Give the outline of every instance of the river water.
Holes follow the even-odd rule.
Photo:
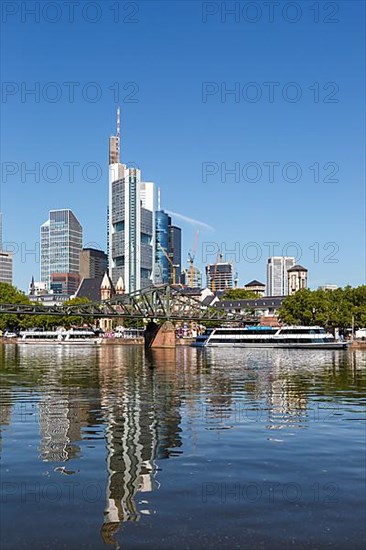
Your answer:
[[[1,495],[1,549],[195,549],[282,549],[365,548],[365,439],[366,355],[365,351],[236,350],[180,348],[145,352],[140,346],[114,346],[90,347],[6,344],[0,347],[1,402],[0,415]]]

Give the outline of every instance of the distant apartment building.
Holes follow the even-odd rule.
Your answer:
[[[298,264],[288,269],[287,273],[288,275],[288,292],[290,296],[299,290],[307,288],[308,282],[308,270],[302,266]]]
[[[324,284],[326,285],[319,286],[319,290],[335,290],[339,288],[339,286],[334,284]]]
[[[122,277],[127,293],[133,292],[152,284],[154,279],[155,253],[155,186],[153,182],[141,182],[141,170],[134,168],[129,168],[120,162],[120,117],[118,108],[117,117],[117,134],[109,138],[109,193],[108,216],[108,255],[109,273],[114,285]]]
[[[280,256],[278,257],[269,257],[267,263],[267,277],[266,296],[283,296],[288,295],[289,291],[288,286],[288,270],[295,265],[295,257],[286,257]]]
[[[56,274],[70,275],[70,281],[73,275],[79,276],[80,264],[80,253],[82,249],[82,227],[75,215],[70,209],[62,209],[49,211],[49,218],[41,227],[41,261],[40,280],[47,284],[47,289],[51,290],[51,281],[53,276],[53,283],[56,282],[54,278]]]
[[[233,264],[229,262],[224,262],[221,254],[218,260],[215,264],[210,264],[206,266],[206,272],[207,286],[210,290],[214,292],[224,290],[233,289]]]
[[[189,288],[200,289],[202,288],[202,274],[200,270],[196,267],[194,265],[193,269],[191,268],[186,269],[182,271],[181,276],[181,284]]]
[[[0,282],[4,282],[12,285],[13,277],[13,260],[11,252],[0,251]]]
[[[104,251],[92,248],[83,248],[80,254],[80,278],[93,278],[102,277],[108,269],[108,259],[107,255]]]

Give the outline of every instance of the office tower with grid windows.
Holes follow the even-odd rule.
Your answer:
[[[63,286],[63,290],[71,294],[73,293],[80,270],[80,255],[82,248],[82,227],[75,215],[70,209],[62,209],[58,210],[50,210],[48,220],[41,227],[41,245],[40,280],[46,284],[48,290],[52,290],[51,285],[62,273],[66,282]]]
[[[117,115],[117,131],[115,136],[111,136],[109,140],[109,193],[108,216],[108,257],[109,273],[114,285],[121,276],[125,285],[126,294],[154,284],[155,248],[155,186],[153,182],[141,182],[141,172],[137,167],[129,168],[120,161],[120,112],[118,108]]]
[[[269,257],[267,263],[267,277],[266,296],[285,296],[289,294],[288,277],[288,270],[295,265],[295,257],[286,257],[281,256],[277,257]]]

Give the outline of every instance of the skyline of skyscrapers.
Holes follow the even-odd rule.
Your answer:
[[[49,291],[51,287],[52,274],[64,274],[67,280],[67,274],[79,275],[80,269],[80,254],[82,249],[83,235],[82,227],[75,215],[70,209],[49,210],[49,218],[41,226],[40,233],[41,238],[40,259],[40,280],[46,284]]]
[[[107,269],[114,285],[121,276],[127,293],[133,292],[156,283],[182,284],[186,286],[202,286],[202,275],[199,268],[182,270],[182,229],[173,224],[170,216],[160,208],[160,199],[157,210],[156,189],[154,182],[142,182],[141,169],[134,167],[128,167],[120,161],[121,141],[120,108],[117,108],[117,132],[109,138],[109,195],[107,213],[107,253],[98,250],[100,257],[98,261],[90,253],[87,259],[80,256],[82,248],[82,227],[70,208],[50,210],[49,219],[41,225],[40,262],[40,282],[45,282],[48,290],[72,293],[77,283],[76,275],[87,278],[99,277]],[[273,257],[268,259],[267,268],[267,295],[287,295],[289,291],[287,270],[295,265],[295,257]],[[207,286],[213,291],[233,288],[233,265],[222,261],[206,266]],[[0,280],[12,281],[12,254],[4,250],[0,259]],[[0,252],[2,247],[2,215],[0,211]],[[307,286],[307,275],[298,283]],[[296,275],[292,276],[294,289]]]

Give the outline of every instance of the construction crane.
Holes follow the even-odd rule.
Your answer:
[[[196,231],[196,232],[193,250],[192,253],[188,252],[189,271],[189,285],[192,289],[194,286],[194,276],[195,274],[194,261],[196,254],[198,244],[199,236],[199,230]]]
[[[176,282],[176,269],[180,267],[179,264],[173,264],[171,257],[169,255],[164,247],[159,243],[157,243],[159,247],[162,251],[164,255],[168,261],[172,269],[172,283],[173,285],[180,284]]]

